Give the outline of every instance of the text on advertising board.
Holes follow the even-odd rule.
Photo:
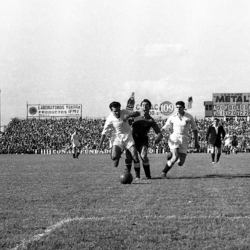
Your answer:
[[[161,115],[168,116],[173,113],[174,109],[174,105],[170,102],[168,101],[166,101],[160,104],[152,104],[151,110],[150,111],[150,115],[153,116],[159,116]],[[140,110],[141,108],[140,104],[136,104],[136,110]]]
[[[213,112],[214,116],[240,116],[238,117],[245,116],[249,116],[250,114],[250,93],[214,93],[213,96]]]
[[[82,112],[82,105],[80,104],[73,104],[53,105],[43,105],[37,104],[33,105],[27,104],[28,112],[27,116],[30,117],[70,117],[68,116],[80,117]]]

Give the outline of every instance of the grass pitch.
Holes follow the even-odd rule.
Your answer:
[[[24,249],[41,250],[58,249],[62,250],[77,249],[194,249],[250,249],[250,167],[249,162],[250,154],[246,153],[227,155],[223,154],[219,164],[211,165],[210,154],[188,154],[185,166],[179,167],[176,164],[168,174],[168,179],[160,179],[161,171],[165,163],[165,155],[149,155],[153,180],[147,180],[133,181],[131,185],[122,185],[118,180],[125,167],[123,157],[118,168],[113,168],[109,155],[81,155],[79,159],[73,159],[71,155],[1,155],[0,163],[0,249],[12,249],[19,250]],[[140,175],[144,177],[143,168]]]

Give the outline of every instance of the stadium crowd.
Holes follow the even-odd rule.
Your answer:
[[[58,150],[70,148],[71,143],[70,138],[76,127],[78,127],[82,139],[81,143],[82,149],[96,149],[99,142],[102,129],[105,122],[104,118],[93,119],[85,118],[76,119],[72,118],[56,119],[25,119],[13,118],[7,126],[5,132],[0,134],[0,154],[29,154],[37,152],[42,149]],[[227,134],[235,132],[238,139],[238,152],[250,152],[250,122],[245,120],[236,121],[232,119],[227,121],[221,120],[220,122],[223,126]],[[206,140],[206,135],[207,129],[212,122],[209,118],[207,119],[195,119],[199,134],[199,142],[201,147],[200,152],[206,152],[208,146]],[[150,130],[149,137],[149,148],[154,151],[156,150],[160,153],[164,149],[168,152],[168,145],[167,143],[169,134],[165,132],[164,137],[158,145],[153,144],[155,136],[154,132]],[[166,120],[162,119],[156,119],[157,122],[160,128],[163,126]],[[189,152],[195,151],[194,148],[193,141],[190,137]],[[108,139],[103,144],[104,148],[109,149],[109,141]]]

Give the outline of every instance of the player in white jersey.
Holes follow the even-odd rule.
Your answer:
[[[80,135],[78,129],[75,129],[74,133],[71,136],[71,140],[73,152],[73,158],[78,158],[80,153],[81,148],[80,141]]]
[[[121,110],[121,106],[119,102],[112,102],[109,106],[111,113],[107,118],[103,129],[99,145],[99,151],[102,147],[102,144],[110,130],[110,128],[114,128],[114,136],[112,148],[111,153],[111,158],[114,162],[114,166],[116,167],[118,166],[120,157],[123,151],[128,149],[133,159],[135,166],[140,165],[139,161],[138,154],[136,149],[134,140],[132,136],[132,132],[128,120],[131,117],[136,117],[140,115],[140,113],[131,111],[124,109]]]
[[[106,136],[109,140],[109,149],[113,149],[112,148],[115,138],[114,128],[109,128],[106,134],[105,133]]]
[[[230,152],[232,145],[232,140],[233,140],[231,132],[227,131],[229,132],[225,135],[224,140],[224,149],[226,153],[226,154],[230,154]]]
[[[199,149],[200,148],[198,140],[198,134],[195,122],[193,116],[185,112],[185,104],[183,101],[179,101],[176,103],[177,113],[170,117],[169,117],[167,121],[161,130],[163,132],[167,130],[172,127],[173,131],[169,138],[168,143],[171,153],[168,158],[167,164],[166,165],[162,172],[162,178],[166,178],[167,172],[172,168],[176,161],[178,161],[178,165],[181,166],[184,164],[187,155],[188,143],[191,138],[189,134],[189,130],[191,126],[193,132],[195,143],[195,148]]]

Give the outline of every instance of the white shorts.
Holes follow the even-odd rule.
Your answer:
[[[126,150],[124,149],[128,149],[132,146],[135,145],[134,138],[133,140],[132,134],[130,135],[120,135],[115,138],[113,142],[113,145],[115,145],[121,148],[122,151]]]
[[[231,146],[231,140],[227,139],[225,141],[225,145],[223,146]]]
[[[182,135],[171,134],[169,138],[168,143],[170,150],[175,149],[177,149],[178,148],[180,153],[182,153],[187,154],[188,144],[188,138],[186,136]]]
[[[80,142],[78,141],[79,142],[75,141],[77,142],[72,142],[72,147],[80,147]]]
[[[115,139],[116,138],[112,135],[109,139],[109,149],[111,149],[114,143]]]

